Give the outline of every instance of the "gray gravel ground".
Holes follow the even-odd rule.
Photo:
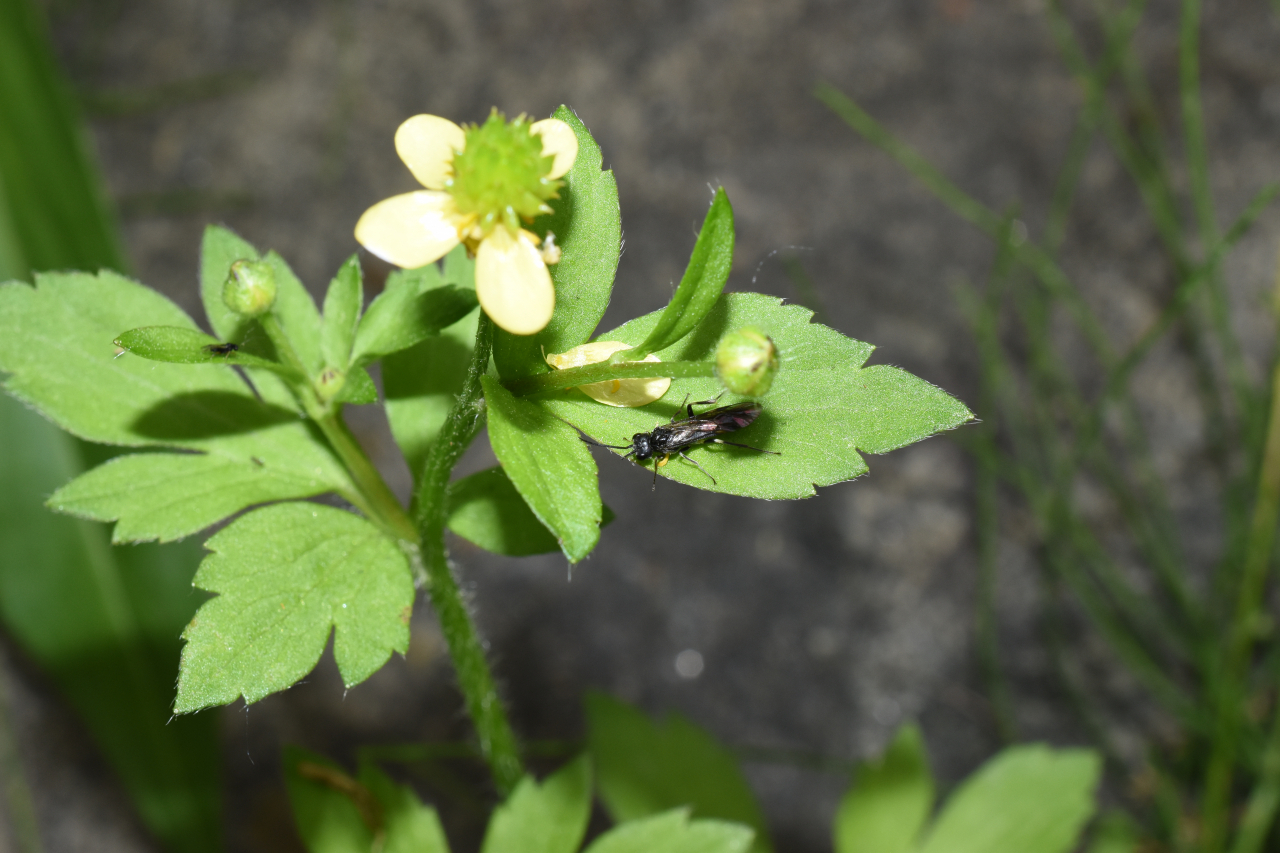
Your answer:
[[[205,223],[222,221],[259,246],[278,249],[315,291],[356,248],[350,229],[368,204],[415,185],[390,144],[396,124],[417,111],[480,121],[491,107],[543,116],[565,102],[590,126],[619,182],[626,246],[605,328],[663,305],[686,260],[713,186],[724,185],[736,210],[739,251],[729,287],[799,298],[777,254],[799,257],[834,328],[879,346],[872,362],[897,364],[975,404],[978,390],[975,352],[951,292],[955,283],[985,279],[993,248],[810,96],[818,80],[839,86],[980,199],[999,210],[1018,200],[1035,234],[1079,103],[1036,0],[735,0],[637,0],[627,3],[406,0],[141,0],[131,3],[58,2],[52,9],[56,42],[74,81],[101,105],[131,95],[145,110],[93,116],[92,131],[138,277],[198,315],[197,250]],[[601,457],[603,495],[620,517],[569,580],[563,558],[500,559],[457,541],[456,556],[521,733],[534,739],[580,736],[584,689],[605,689],[652,712],[677,709],[733,745],[793,750],[847,760],[874,754],[902,720],[921,720],[937,774],[949,784],[975,768],[999,743],[973,660],[975,565],[971,468],[959,447],[943,436],[871,461],[872,474],[799,503],[761,503],[659,483],[624,462]],[[329,658],[302,686],[224,715],[228,837],[233,851],[296,850],[278,774],[279,745],[292,741],[348,760],[356,744],[466,734],[443,645],[423,604],[410,653],[345,695]],[[1265,3],[1207,3],[1204,68],[1214,186],[1223,210],[1233,213],[1276,171],[1280,96],[1276,19]],[[39,676],[11,665],[17,719],[50,852],[152,849],[134,821],[113,813],[124,798]],[[1066,263],[1121,338],[1148,324],[1169,280],[1121,169],[1099,148],[1090,159]],[[1001,551],[1001,635],[1025,737],[1082,743],[1054,684],[1036,631],[1039,596],[1023,518],[1012,515]],[[1172,350],[1156,359],[1139,381],[1173,499],[1195,548],[1212,554],[1216,530],[1203,512],[1200,423],[1183,402],[1190,394],[1185,366]],[[782,851],[823,851],[844,777],[774,760],[748,766]],[[1270,352],[1271,322],[1258,307],[1270,280],[1280,214],[1271,210],[1229,263],[1239,327],[1259,376]],[[1163,108],[1175,109],[1176,3],[1152,0],[1153,25],[1142,37]],[[357,415],[361,436],[402,494],[409,485],[382,420]],[[706,667],[695,679],[678,676],[673,660],[685,648],[700,652]],[[1100,667],[1106,657],[1085,637],[1080,651]],[[461,841],[475,826],[465,816],[450,824]],[[1118,674],[1110,685],[1121,698],[1133,690]],[[487,449],[474,450],[468,466],[485,466]]]

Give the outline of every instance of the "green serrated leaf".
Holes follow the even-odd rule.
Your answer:
[[[117,274],[105,272],[99,274],[61,273],[37,276],[36,288],[18,283],[0,285],[0,370],[10,372],[4,387],[71,433],[94,442],[138,447],[149,446],[200,450],[231,461],[260,465],[283,478],[312,482],[316,492],[355,493],[349,477],[322,440],[292,411],[262,402],[230,367],[168,364],[141,359],[127,352],[117,357],[112,340],[124,329],[142,324],[194,329],[194,323],[165,297]]]
[[[934,786],[921,733],[916,725],[909,724],[901,727],[880,758],[859,767],[853,787],[843,796],[833,827],[835,853],[906,853],[914,849],[914,842],[931,813],[934,797]]]
[[[323,366],[321,347],[321,318],[315,303],[310,294],[282,257],[274,251],[269,251],[263,259],[272,266],[276,276],[277,296],[270,312],[276,317],[302,363],[312,377],[318,376]]]
[[[405,652],[414,591],[407,560],[396,544],[365,519],[341,510],[309,503],[285,503],[262,508],[242,516],[205,543],[213,553],[204,560],[194,580],[195,586],[220,595],[202,605],[186,632],[175,711],[183,713],[230,702],[243,695],[247,704],[291,685],[315,666],[334,628],[334,653],[345,684],[356,685],[382,666],[393,651]]]
[[[984,765],[952,795],[919,847],[920,853],[1066,853],[1076,847],[1081,831],[1096,809],[1093,794],[1102,767],[1098,756],[1092,751],[1076,749],[1056,750],[1038,744],[1007,748]]]
[[[555,535],[564,554],[573,563],[585,558],[598,542],[602,511],[595,463],[585,445],[571,427],[551,415],[542,407],[514,397],[493,378],[481,377],[488,414],[488,432],[494,452],[509,478],[539,521]]]
[[[120,335],[112,342],[135,356],[155,361],[180,364],[233,364],[266,369],[294,376],[294,371],[282,365],[238,350],[230,349],[220,341],[197,330],[173,326],[148,326],[130,330]]]
[[[583,755],[548,778],[540,785],[530,776],[524,777],[507,800],[493,811],[480,853],[576,853],[585,833],[591,808],[591,772],[589,760]]]
[[[724,819],[741,823],[755,830],[753,853],[764,853],[772,849],[761,811],[733,755],[706,732],[675,713],[660,723],[651,722],[642,712],[603,694],[591,693],[586,701],[589,730],[589,751],[596,768],[601,799],[616,821],[630,821],[681,806],[691,806],[695,816]]]
[[[452,482],[448,488],[447,525],[452,532],[488,551],[509,556],[524,556],[555,551],[560,549],[556,539],[531,511],[501,467],[494,467]],[[616,517],[608,505],[602,505],[602,528]]]
[[[442,283],[447,284],[454,284],[474,291],[475,287],[474,277],[475,265],[474,259],[468,257],[466,246],[459,244],[443,258]]]
[[[200,258],[201,299],[211,327],[217,336],[226,341],[241,342],[251,321],[231,310],[223,301],[223,290],[232,264],[239,259],[258,260],[260,256],[256,248],[225,227],[210,225],[204,230]]]
[[[331,282],[325,298],[321,334],[321,349],[324,362],[329,367],[346,370],[351,359],[352,348],[363,302],[362,272],[357,255],[352,255],[342,266]]]
[[[377,388],[367,371],[363,367],[352,366],[347,373],[345,383],[335,399],[337,402],[358,405],[365,405],[377,403]]]
[[[731,270],[735,238],[733,211],[723,187],[718,188],[697,239],[685,272],[675,293],[644,341],[630,353],[638,361],[651,353],[668,348],[690,333],[705,317],[719,299]]]
[[[675,456],[659,472],[662,476],[703,489],[764,499],[787,499],[813,496],[815,486],[826,486],[858,476],[868,470],[857,450],[881,454],[967,422],[974,416],[962,403],[934,386],[898,368],[886,366],[861,367],[873,348],[811,321],[812,311],[763,294],[726,294],[694,333],[658,355],[664,360],[709,361],[722,334],[748,324],[762,328],[777,344],[782,366],[769,394],[762,401],[763,413],[751,427],[734,434],[732,440],[780,453],[776,456],[728,446],[705,445],[691,450],[706,474]],[[600,405],[575,390],[540,399],[540,405],[605,444],[627,445],[634,433],[651,431],[655,425],[685,414],[680,402],[713,399],[723,391],[714,378],[676,379],[663,399],[638,410]],[[639,343],[659,319],[654,312],[601,335],[602,339]],[[720,406],[742,399],[724,394]]]
[[[473,311],[468,317],[445,330],[437,337],[429,338],[408,349],[391,354],[382,361],[382,374],[386,413],[393,436],[406,460],[415,481],[420,474],[431,444],[435,440],[456,397],[461,391],[473,351],[480,311]]]
[[[493,359],[504,380],[547,371],[541,352],[560,353],[587,341],[607,308],[621,250],[621,222],[616,183],[612,171],[602,169],[602,152],[583,123],[564,105],[553,116],[572,126],[578,141],[578,154],[560,192],[560,198],[552,203],[556,213],[536,220],[532,228],[539,234],[553,232],[562,252],[560,261],[549,268],[556,291],[557,308],[549,324],[539,334],[519,337],[495,328]]]
[[[347,781],[348,777],[340,766],[325,757],[294,746],[286,746],[283,755],[286,785],[296,827],[308,853],[369,853],[373,848],[375,834],[350,794],[355,792],[339,790],[338,784],[327,784],[323,779]]]
[[[627,822],[602,835],[584,853],[680,853],[742,853],[751,847],[752,830],[742,825],[718,820],[689,820],[688,809],[677,809],[650,817]]]
[[[449,853],[449,847],[440,821],[435,809],[422,803],[410,787],[397,784],[370,763],[361,767],[359,781],[376,799],[382,808],[384,834],[380,853]]]
[[[405,349],[436,335],[456,323],[477,307],[474,290],[452,284],[444,284],[438,266],[434,263],[417,269],[400,271],[389,276],[386,288],[371,304],[357,330],[353,352],[353,364],[364,364]]]
[[[558,550],[559,546],[555,537],[533,514],[501,467],[494,467],[455,481],[449,485],[447,496],[447,526],[454,533],[488,551],[509,556],[525,556]]]
[[[313,496],[318,491],[316,482],[292,479],[257,464],[202,454],[149,453],[119,456],[65,484],[48,499],[48,506],[58,511],[97,521],[117,521],[112,542],[172,541],[196,533],[254,504]]]

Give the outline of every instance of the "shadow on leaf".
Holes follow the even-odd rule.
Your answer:
[[[131,427],[140,435],[157,440],[174,440],[197,439],[252,432],[272,426],[298,420],[297,414],[281,407],[273,406],[246,395],[220,391],[201,391],[175,395],[139,415]]]

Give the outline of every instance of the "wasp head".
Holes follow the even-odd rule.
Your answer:
[[[652,436],[648,433],[638,433],[633,436],[632,447],[632,451],[636,459],[642,461],[646,460],[654,454],[654,450],[652,444]]]

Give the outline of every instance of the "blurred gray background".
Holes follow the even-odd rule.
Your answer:
[[[713,188],[723,184],[736,210],[739,246],[729,287],[811,301],[787,274],[782,257],[804,265],[827,324],[878,347],[871,362],[897,364],[977,405],[977,359],[952,288],[986,279],[994,248],[810,95],[820,80],[841,88],[982,201],[1000,210],[1017,201],[1035,235],[1081,98],[1053,47],[1040,0],[634,0],[628,3],[411,0],[56,0],[48,8],[59,53],[83,100],[136,275],[200,318],[196,258],[205,223],[224,223],[261,248],[276,248],[318,295],[340,263],[358,249],[350,230],[367,205],[416,186],[391,146],[396,125],[419,111],[477,122],[492,108],[540,117],[567,103],[591,129],[619,183],[626,246],[604,329],[663,305],[682,271]],[[676,709],[732,745],[778,753],[747,766],[782,851],[829,850],[829,824],[847,777],[819,766],[873,755],[903,720],[921,721],[937,774],[951,784],[999,747],[973,653],[975,568],[970,462],[948,436],[869,460],[871,474],[799,503],[757,502],[661,483],[622,461],[600,456],[603,498],[619,514],[593,555],[569,576],[564,558],[500,559],[455,539],[455,556],[522,736],[536,739],[581,737],[583,691],[604,689],[653,713]],[[346,694],[329,657],[304,684],[252,706],[223,710],[228,838],[233,851],[297,851],[278,767],[280,745],[294,742],[349,761],[357,744],[465,737],[468,730],[429,607],[419,601],[410,653]],[[1214,186],[1225,219],[1276,172],[1280,101],[1277,18],[1265,2],[1208,2],[1203,59]],[[128,813],[125,796],[47,684],[20,661],[12,676],[16,712],[49,851],[155,849]],[[1121,338],[1145,328],[1170,281],[1128,182],[1100,144],[1088,164],[1065,263]],[[1037,632],[1039,591],[1028,517],[1007,515],[1000,567],[1001,638],[1025,738],[1084,744],[1053,679]],[[1189,380],[1172,351],[1141,375],[1167,472],[1186,485],[1173,497],[1183,510],[1195,509],[1199,427],[1178,414]],[[1270,351],[1271,321],[1259,307],[1270,285],[1280,216],[1271,210],[1228,263],[1240,327],[1260,376]],[[1176,4],[1154,0],[1142,41],[1166,116],[1176,120]],[[363,440],[402,495],[409,485],[384,423],[372,409],[351,414]],[[1107,655],[1083,635],[1080,658],[1106,670]],[[458,841],[472,837],[478,816],[450,817]],[[388,269],[366,258],[370,296]],[[1121,700],[1134,690],[1118,672],[1107,683]],[[703,668],[674,665],[687,649],[700,654]],[[467,470],[492,464],[478,446]]]

